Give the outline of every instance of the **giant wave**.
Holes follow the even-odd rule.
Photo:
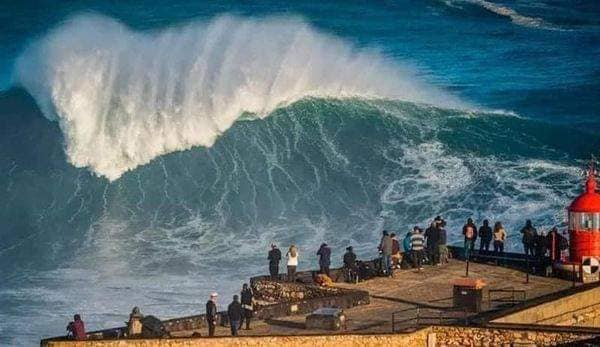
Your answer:
[[[150,33],[135,32],[114,19],[98,15],[81,15],[71,19],[28,48],[18,60],[14,78],[16,84],[25,87],[35,99],[47,118],[58,121],[64,135],[68,160],[77,167],[88,167],[95,173],[114,181],[125,172],[147,163],[160,155],[197,146],[211,146],[244,112],[263,118],[276,108],[308,96],[390,98],[453,107],[463,106],[457,99],[418,81],[410,70],[389,62],[375,52],[360,50],[341,40],[319,32],[300,20],[287,18],[248,19],[229,16]]]

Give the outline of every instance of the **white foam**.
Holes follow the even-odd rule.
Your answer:
[[[152,33],[135,32],[114,19],[97,15],[80,15],[66,22],[24,52],[17,61],[14,78],[15,84],[25,87],[34,97],[47,118],[58,121],[64,134],[68,160],[77,167],[88,167],[97,174],[112,180],[160,155],[197,146],[209,146],[246,111],[263,117],[276,108],[307,96],[392,98],[449,107],[462,107],[458,100],[436,89],[418,82],[410,71],[393,64],[373,52],[355,49],[346,42],[319,32],[300,20],[287,18],[251,19],[227,16]]]
[[[554,30],[562,30],[562,29],[538,17],[532,17],[523,15],[519,13],[510,7],[504,6],[487,1],[481,0],[465,0],[465,1],[478,5],[487,10],[498,15],[510,18],[512,22],[516,24],[521,26],[541,29]]]

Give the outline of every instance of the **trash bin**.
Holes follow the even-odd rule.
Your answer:
[[[459,279],[453,282],[453,306],[457,308],[462,308],[469,312],[481,312],[482,306],[483,290],[485,286],[485,282],[480,279]]]

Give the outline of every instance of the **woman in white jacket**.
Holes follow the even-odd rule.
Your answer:
[[[288,252],[286,254],[287,259],[288,281],[291,282],[295,282],[295,276],[298,263],[298,255],[299,257],[298,251],[295,245],[292,244],[289,248]]]

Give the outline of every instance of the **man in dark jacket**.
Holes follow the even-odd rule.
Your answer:
[[[268,254],[269,266],[269,268],[271,280],[275,281],[279,279],[279,263],[282,257],[281,252],[277,247],[275,244],[271,244],[271,249]]]
[[[439,263],[439,248],[438,250],[439,237],[438,220],[433,221],[430,226],[426,229],[424,237],[426,238],[426,251],[429,261],[430,265],[435,265]]]
[[[324,274],[330,277],[330,273],[329,271],[331,259],[331,250],[326,243],[322,243],[318,251],[316,252],[319,257],[320,274]]]
[[[464,244],[464,255],[466,259],[468,259],[473,250],[474,246],[477,236],[477,228],[473,222],[472,218],[468,218],[467,223],[463,226]]]
[[[209,337],[214,337],[217,315],[217,308],[216,303],[218,294],[216,292],[211,294],[209,299],[206,304],[206,317],[208,328]]]
[[[233,295],[233,301],[229,305],[227,310],[231,331],[232,336],[238,336],[238,328],[240,324],[240,321],[242,317],[242,308],[237,295]]]
[[[520,232],[523,234],[522,241],[524,249],[525,256],[534,256],[534,243],[537,236],[537,230],[533,226],[531,220],[527,220],[525,227],[522,228]]]
[[[250,322],[253,315],[253,293],[251,289],[246,282],[243,286],[241,293],[241,300],[242,314],[239,326],[239,329],[241,329],[245,319],[246,325],[246,330],[250,330]]]
[[[489,251],[490,244],[493,237],[493,234],[492,229],[489,225],[489,222],[486,218],[483,222],[483,224],[479,229],[480,246],[479,249],[480,252],[487,251]]]
[[[357,259],[356,255],[353,251],[353,246],[346,247],[346,252],[343,257],[343,260],[345,272],[345,277],[347,282],[351,282],[356,279],[357,274],[356,259]]]

